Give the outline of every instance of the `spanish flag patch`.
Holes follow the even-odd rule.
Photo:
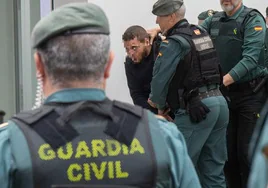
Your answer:
[[[257,26],[253,28],[255,29],[253,30],[258,31],[262,31],[264,29],[260,26]]]
[[[194,30],[194,33],[197,35],[201,35],[201,33],[199,29],[195,29],[197,30]]]

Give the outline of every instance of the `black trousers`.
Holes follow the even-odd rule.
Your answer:
[[[228,188],[246,188],[250,169],[250,161],[248,156],[249,146],[251,139],[256,123],[258,117],[263,105],[264,105],[267,95],[265,88],[262,88],[259,92],[255,94],[251,92],[253,90],[243,91],[228,92],[229,102],[230,121],[227,130],[227,140],[228,160],[225,165],[224,169],[227,182]]]

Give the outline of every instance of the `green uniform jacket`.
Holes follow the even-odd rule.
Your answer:
[[[188,155],[185,142],[182,134],[178,130],[175,125],[159,118],[157,124],[153,124],[152,121],[155,117],[152,113],[148,111],[149,126],[156,157],[157,165],[160,170],[168,163],[169,165],[164,168],[169,169],[165,172],[158,171],[157,182],[157,187],[184,188],[197,188],[201,187],[192,163]],[[30,157],[29,147],[23,133],[15,123],[9,120],[8,123],[0,125],[0,188],[13,188],[13,179],[16,169],[23,169],[29,174],[24,182],[28,183],[20,187],[33,188],[32,182],[33,182],[31,155]],[[83,100],[98,101],[104,100],[106,97],[104,91],[97,89],[66,89],[52,94],[45,102],[74,102]],[[75,128],[79,128],[79,125],[74,125]]]
[[[176,35],[174,35],[163,41],[160,46],[159,54],[156,60],[153,71],[153,78],[151,84],[151,91],[150,98],[152,102],[156,104],[158,109],[162,110],[165,109],[166,105],[166,101],[169,85],[174,75],[175,75],[176,69],[180,61],[181,60],[190,52],[191,48],[189,43],[183,37]],[[181,26],[182,25],[187,23],[186,19],[184,22],[181,22]]]
[[[256,16],[253,16],[249,18],[245,24],[244,36],[243,47],[242,45],[243,52],[242,56],[244,57],[229,71],[229,73],[234,80],[235,82],[239,81],[244,78],[242,77],[248,76],[249,71],[250,72],[258,66],[258,62],[260,55],[262,48],[263,50],[265,36],[266,32],[266,26],[264,21],[261,15],[256,14]],[[209,32],[211,28],[210,29],[212,18],[214,17],[209,17],[200,25]],[[233,20],[231,19],[237,19],[238,17],[243,11],[245,7],[242,5],[240,9],[232,16],[227,19]],[[221,60],[221,65],[224,66],[228,66],[228,62],[222,62]],[[262,27],[261,31],[254,28],[256,28],[257,27]],[[222,46],[222,48],[227,48],[228,50],[228,46]]]

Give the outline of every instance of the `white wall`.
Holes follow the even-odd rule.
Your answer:
[[[106,13],[109,19],[111,27],[111,38],[112,44],[111,48],[115,53],[115,58],[111,73],[111,76],[108,81],[107,88],[107,94],[110,98],[120,100],[131,103],[132,101],[129,95],[124,68],[124,64],[125,51],[123,47],[121,37],[123,33],[129,26],[137,24],[142,26],[146,28],[150,28],[156,26],[155,21],[155,16],[151,12],[153,4],[157,0],[88,0],[88,2],[92,2],[102,7]],[[184,0],[187,10],[186,17],[189,22],[196,24],[197,22],[197,17],[200,12],[210,9],[221,10],[220,4],[220,0],[206,0],[202,1],[194,0]],[[264,15],[265,9],[268,5],[268,0],[244,0],[244,4],[249,7],[253,7],[259,9]]]
[[[107,84],[107,94],[110,98],[132,103],[132,101],[129,95],[124,68],[125,51],[121,39],[122,35],[127,28],[132,25],[140,25],[146,28],[152,28],[156,26],[155,21],[155,16],[151,13],[153,4],[157,1],[155,0],[88,0],[88,1],[96,4],[103,8],[107,15],[109,19],[111,30],[111,49],[115,52],[115,57],[110,77]],[[220,4],[220,0],[205,0],[201,1],[195,0],[184,0],[187,10],[186,17],[190,23],[197,24],[197,17],[200,12],[210,9],[221,10]],[[268,0],[244,0],[244,4],[249,7],[255,8],[265,15],[265,9],[268,5]],[[45,9],[51,6],[48,0],[40,0],[45,2],[44,5],[41,5],[41,9]],[[41,10],[41,14],[43,11],[43,15],[45,15],[49,12],[46,10]],[[74,2],[77,0],[69,0],[65,2]],[[57,0],[63,2],[66,0]]]

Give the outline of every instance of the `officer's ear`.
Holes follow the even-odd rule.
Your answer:
[[[150,44],[150,38],[145,38],[144,42],[145,46],[149,46]]]
[[[40,55],[38,52],[35,52],[34,55],[34,59],[36,66],[36,75],[44,77],[45,73],[45,71],[41,56]]]
[[[109,78],[110,74],[111,66],[114,59],[114,53],[111,51],[110,50],[108,61],[105,68],[104,73],[104,77],[105,79]]]

